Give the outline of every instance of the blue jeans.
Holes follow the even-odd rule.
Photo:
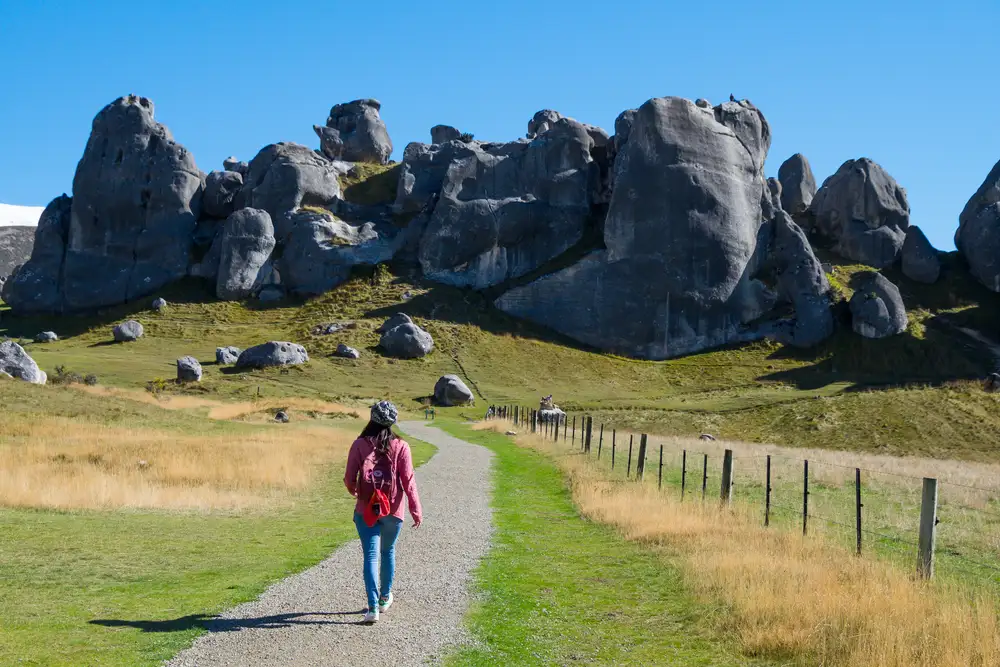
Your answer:
[[[395,561],[395,545],[403,524],[402,520],[392,516],[383,517],[371,528],[364,521],[360,513],[355,512],[354,519],[362,545],[364,560],[363,573],[369,608],[374,610],[380,596],[384,598],[389,596],[394,579]],[[376,583],[376,572],[379,567],[379,552],[381,557],[380,577]]]

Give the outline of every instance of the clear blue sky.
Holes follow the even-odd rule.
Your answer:
[[[505,0],[501,2],[323,2],[319,1],[163,2],[0,0],[0,203],[41,205],[70,188],[94,116],[106,103],[129,92],[149,97],[156,103],[156,115],[193,154],[204,171],[218,168],[230,153],[248,161],[265,144],[290,140],[318,147],[312,124],[323,124],[332,104],[361,97],[378,97],[399,159],[408,141],[428,141],[432,124],[450,123],[483,139],[506,140],[522,136],[533,112],[547,107],[612,131],[617,113],[657,96],[705,97],[717,104],[732,93],[757,103],[771,123],[774,138],[767,167],[770,176],[791,153],[804,152],[820,182],[847,159],[867,156],[882,164],[908,191],[913,219],[939,248],[950,250],[959,212],[1000,156],[1000,96],[996,51],[1000,4],[997,0],[880,0],[824,2],[677,2],[645,0],[617,3]]]

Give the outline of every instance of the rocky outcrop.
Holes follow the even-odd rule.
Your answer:
[[[0,341],[0,373],[35,384],[47,384],[47,374],[39,368],[37,364],[25,351],[20,345],[10,340]]]
[[[426,144],[417,142],[409,143],[404,150],[397,190],[397,195],[392,210],[399,215],[416,213],[432,206],[441,190],[446,172],[457,153],[466,151],[465,145],[455,140],[443,143]]]
[[[974,195],[968,201],[959,218],[959,227],[955,235],[955,245],[968,262],[971,272],[981,283],[994,292],[1000,292],[1000,161],[998,161]]]
[[[142,324],[134,320],[128,320],[113,327],[112,332],[114,341],[119,343],[136,341],[144,335],[144,328]]]
[[[273,341],[246,349],[239,356],[235,365],[236,369],[297,365],[307,362],[310,358],[303,346],[292,343],[279,341]]]
[[[307,147],[293,143],[279,143],[270,145],[261,150],[250,163],[243,187],[236,199],[235,208],[255,208],[267,211],[271,217],[276,238],[280,244],[292,228],[291,215],[302,206],[314,206],[323,207],[341,195],[338,177],[343,172],[343,168]]]
[[[26,263],[31,258],[36,229],[35,227],[11,226],[7,227],[0,227],[0,286],[13,274],[13,272]]]
[[[35,234],[35,240],[30,259],[7,280],[3,287],[3,300],[17,312],[56,312],[62,309],[63,301],[61,289],[64,257],[70,225],[72,198],[62,194],[47,205],[41,216]]]
[[[780,196],[780,202],[781,208],[794,217],[803,215],[807,212],[817,191],[816,181],[808,161],[804,155],[797,153],[786,160],[780,166],[778,172],[778,179],[781,185]]]
[[[916,226],[910,226],[907,230],[901,253],[902,263],[902,270],[905,276],[915,281],[929,284],[934,283],[938,280],[941,270],[941,263],[938,252],[932,246],[920,228]]]
[[[772,177],[767,179],[767,184],[769,191],[771,207],[780,206],[782,191],[782,183],[777,179]]]
[[[234,171],[213,171],[207,175],[205,182],[205,189],[203,197],[203,210],[207,215],[217,218],[227,218],[234,211],[235,201],[243,186],[243,177],[241,173]]]
[[[203,374],[203,369],[199,362],[193,356],[186,356],[177,360],[176,364],[177,370],[177,381],[182,383],[187,382],[200,382]]]
[[[742,326],[771,308],[775,298],[762,283],[751,279],[750,271],[763,216],[762,201],[769,199],[763,169],[771,132],[762,114],[748,102],[729,102],[708,110],[680,97],[652,99],[631,114],[622,114],[616,124],[614,186],[604,231],[605,250],[594,252],[572,266],[505,293],[495,304],[505,312],[540,323],[593,347],[650,359],[661,359],[727,343],[761,336]]]
[[[274,231],[270,216],[266,211],[250,208],[245,208],[232,213],[226,220],[220,239],[220,255],[216,286],[216,293],[219,298],[225,300],[239,300],[248,298],[261,283],[261,271],[269,259],[275,247]]]
[[[905,190],[880,166],[868,158],[846,161],[836,173],[826,180],[813,199],[809,209],[815,219],[814,228],[818,234],[832,244],[833,250],[843,257],[879,268],[891,266],[898,259],[909,223],[909,206]]]
[[[447,125],[435,125],[430,131],[432,144],[442,144],[451,141],[458,140],[462,134],[458,129]]]
[[[461,405],[465,405],[474,402],[474,395],[460,378],[456,375],[446,375],[439,378],[435,385],[433,393],[435,404],[446,407]]]
[[[379,114],[381,104],[375,99],[363,99],[335,105],[331,110],[325,126],[313,126],[321,141],[321,151],[332,160],[343,160],[351,162],[369,162],[386,164],[393,150],[393,146],[385,125]]]
[[[411,322],[396,326],[382,334],[379,346],[388,356],[404,359],[420,358],[430,353],[434,347],[434,342],[430,334],[415,324]]]
[[[216,363],[219,365],[232,365],[236,363],[242,351],[240,348],[232,346],[225,347],[220,347],[216,349]]]
[[[867,338],[879,339],[901,333],[907,328],[907,314],[898,288],[881,274],[871,272],[860,277],[850,302],[850,309],[852,317],[852,327],[855,332]]]
[[[241,161],[234,156],[231,156],[223,161],[223,167],[225,171],[231,171],[236,172],[243,176],[248,172],[249,166],[247,162]]]

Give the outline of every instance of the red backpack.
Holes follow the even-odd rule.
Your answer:
[[[392,445],[391,443],[387,451],[383,453],[376,448],[366,457],[362,464],[359,488],[359,496],[364,502],[363,520],[371,528],[383,517],[389,515],[392,501],[396,498],[396,471]]]

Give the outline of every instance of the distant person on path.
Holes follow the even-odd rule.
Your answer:
[[[368,609],[363,622],[373,623],[379,620],[380,612],[386,612],[393,602],[392,589],[395,567],[395,545],[401,530],[404,518],[403,496],[406,496],[414,528],[418,528],[422,521],[422,512],[414,476],[414,469],[409,444],[394,434],[391,428],[398,416],[397,408],[389,401],[382,401],[371,408],[370,421],[352,445],[348,458],[344,482],[349,492],[357,498],[354,519],[362,545],[364,559],[363,574],[368,601]]]

